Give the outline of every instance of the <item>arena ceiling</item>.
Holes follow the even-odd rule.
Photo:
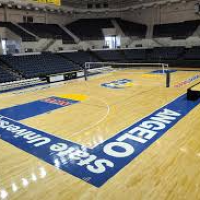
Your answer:
[[[35,0],[0,0],[0,6],[5,5],[10,8],[15,8],[31,10],[41,10],[51,12],[67,13],[72,14],[76,12],[77,13],[100,13],[122,11],[132,11],[138,9],[145,9],[154,6],[158,6],[180,2],[184,3],[193,1],[197,2],[200,1],[200,0],[61,0],[61,4],[64,6],[58,6],[40,3],[33,3],[34,1],[38,2]]]
[[[76,8],[88,8],[89,3],[91,6],[92,4],[92,8],[96,9],[97,7],[95,6],[101,6],[98,8],[106,8],[103,6],[107,4],[109,8],[122,8],[130,6],[141,6],[146,5],[163,4],[177,2],[182,2],[193,1],[191,0],[62,0],[62,4],[68,6]]]

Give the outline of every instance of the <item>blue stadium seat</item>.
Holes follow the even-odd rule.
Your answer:
[[[200,47],[198,46],[194,47],[193,47],[189,49],[188,48],[184,56],[185,59],[192,60],[200,60]]]
[[[124,20],[117,18],[116,20],[119,25],[127,37],[128,36],[135,36],[141,38],[145,38],[147,30],[147,26],[142,24],[136,23],[129,21]]]
[[[100,60],[106,61],[110,61],[121,62],[125,61],[125,57],[122,50],[97,50],[99,51],[94,51],[96,55],[102,59]]]
[[[36,41],[36,38],[22,29],[10,22],[0,22],[0,27],[4,27],[9,29],[13,32],[18,35],[23,39],[21,40],[27,42],[31,41],[29,42],[34,41]]]
[[[72,37],[65,32],[60,26],[56,24],[52,24],[36,23],[20,23],[21,26],[28,30],[36,35],[41,38],[48,38],[61,39],[65,42],[64,43],[74,44],[75,43]]]
[[[73,22],[70,24],[66,25],[67,28],[82,40],[99,40],[104,39],[104,34],[103,36],[102,29],[105,28],[114,28],[111,22],[111,19],[80,19],[80,20]]]
[[[75,63],[80,64],[78,65],[83,66],[84,63],[87,62],[96,62],[101,61],[95,57],[94,58],[94,54],[93,56],[92,53],[88,51],[78,51],[76,52],[72,52],[62,53],[58,54],[64,57],[69,60],[70,60]]]
[[[55,54],[49,53],[42,53],[44,54],[34,55],[14,56],[6,55],[8,56],[0,56],[1,60],[13,69],[17,71],[21,74],[26,78],[29,78],[40,77],[52,74],[62,73],[67,72],[80,70],[80,66],[76,65],[70,61],[63,58]]]
[[[13,74],[11,74],[5,70],[0,66],[0,83],[2,83],[14,81],[16,80],[14,76],[11,75]]]
[[[192,21],[189,21],[178,23],[164,24],[154,25],[154,29],[153,36],[156,37],[172,37],[174,39],[185,39],[192,35],[196,29],[197,29],[200,24],[200,20],[196,20]]]

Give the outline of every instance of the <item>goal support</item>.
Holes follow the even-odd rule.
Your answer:
[[[119,67],[120,69],[124,67],[128,68],[128,67],[136,69],[140,69],[145,67],[145,69],[149,69],[158,70],[158,69],[162,70],[162,73],[166,75],[166,86],[167,88],[170,87],[170,72],[168,71],[169,67],[169,64],[165,63],[135,63],[113,62],[86,62],[84,66],[84,75],[85,81],[87,81],[89,76],[88,71],[94,69],[99,68],[97,69],[107,67],[117,68]]]

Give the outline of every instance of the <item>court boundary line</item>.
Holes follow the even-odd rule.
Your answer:
[[[100,161],[103,156],[104,160],[109,157],[117,166],[114,169],[106,168],[109,171],[105,174],[103,173],[97,175],[90,172],[86,168],[78,166],[75,160],[72,160],[72,162],[64,162],[60,161],[60,165],[58,168],[87,182],[93,185],[93,186],[100,187],[104,184],[111,178],[114,176],[121,170],[150,146],[161,137],[169,130],[174,126],[183,118],[188,114],[197,106],[200,104],[200,100],[194,102],[190,102],[187,109],[180,112],[180,110],[177,110],[177,102],[181,101],[185,102],[185,98],[186,94],[184,93],[167,104],[159,108],[147,116],[142,118],[128,126],[128,127],[117,133],[112,137],[106,140],[102,143],[97,145],[100,148],[95,147],[91,149],[84,146],[56,136],[52,134],[41,131],[27,126],[21,123],[3,116],[1,114],[0,119],[4,118],[7,119],[7,123],[10,119],[11,123],[21,124],[23,128],[30,128],[30,130],[39,131],[38,133],[43,133],[47,136],[51,136],[53,138],[57,141],[66,142],[69,146],[69,148],[75,148],[74,150],[85,152],[89,153],[89,155],[94,156]],[[175,118],[171,125],[162,130],[154,137],[143,147],[140,146],[138,152],[126,158],[122,158],[125,160],[120,160],[115,157],[110,155],[103,151],[106,145],[113,143],[116,143],[112,141],[117,141],[117,138],[124,136],[124,134],[136,127],[141,123],[153,116],[156,116],[156,114],[164,112],[164,109],[171,109],[172,112],[178,112],[180,117]],[[5,129],[5,127],[1,127],[6,133],[2,132],[1,137],[2,140],[17,148],[22,150],[55,167],[56,166],[54,162],[57,161],[58,163],[58,159],[55,159],[56,153],[50,153],[48,149],[49,154],[44,151],[45,149],[42,151],[36,151],[36,149],[29,149],[29,146],[21,146],[25,140],[22,140],[20,144],[18,140],[9,140],[8,135],[12,133],[11,131]],[[112,165],[108,165],[106,166],[112,167]],[[78,167],[81,169],[77,170],[77,168]],[[19,140],[24,138],[18,138]],[[82,159],[81,155],[79,158]],[[66,163],[68,164],[66,167]],[[54,158],[54,160],[51,159]]]
[[[86,131],[95,127],[96,126],[97,126],[101,123],[107,118],[110,113],[110,106],[106,103],[108,102],[103,101],[101,97],[100,100],[101,98],[101,102],[102,102],[106,105],[107,111],[105,115],[99,120],[90,126],[82,129],[82,130],[75,132],[71,135],[69,136],[72,137],[84,131]],[[99,100],[99,98],[95,97],[95,98]]]

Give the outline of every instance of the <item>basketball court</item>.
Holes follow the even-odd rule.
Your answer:
[[[89,77],[87,81],[81,79],[44,86],[40,86],[12,91],[0,94],[0,128],[1,132],[0,149],[1,153],[0,190],[0,199],[21,199],[25,200],[34,199],[62,200],[93,199],[124,199],[128,200],[147,199],[200,199],[200,170],[198,166],[200,162],[200,136],[199,132],[200,122],[200,100],[194,101],[188,101],[186,95],[187,89],[200,81],[200,71],[187,70],[183,71],[179,69],[171,71],[171,78],[170,87],[166,89],[166,75],[157,70],[143,69],[121,69]]]

